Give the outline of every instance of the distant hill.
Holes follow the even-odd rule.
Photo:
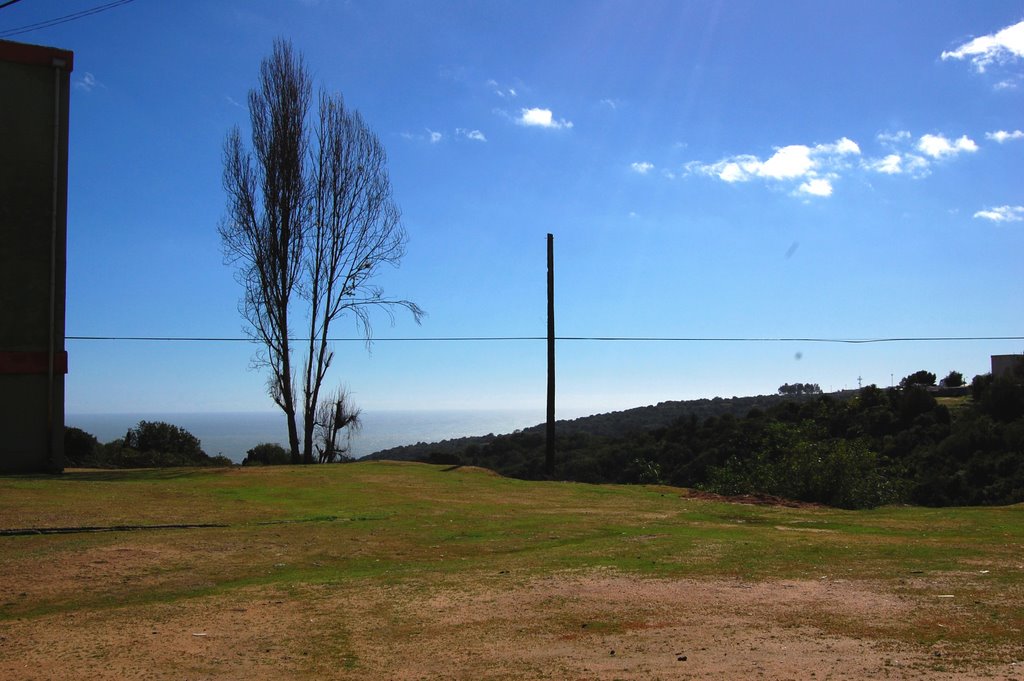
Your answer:
[[[556,429],[559,436],[567,436],[581,433],[589,435],[617,438],[670,426],[681,418],[693,416],[699,421],[728,414],[737,417],[744,416],[754,409],[763,411],[783,402],[818,397],[813,395],[800,397],[773,395],[724,398],[719,397],[684,401],[666,401],[653,405],[565,420],[556,421]],[[502,435],[486,435],[455,438],[432,443],[419,443],[382,450],[366,456],[363,460],[425,460],[435,455],[461,454],[468,446],[489,444]],[[546,425],[542,423],[516,432],[542,434]]]

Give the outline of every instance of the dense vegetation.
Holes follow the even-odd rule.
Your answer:
[[[849,400],[823,395],[809,399],[776,401],[767,408],[751,407],[743,417],[727,413],[702,419],[693,413],[675,419],[671,424],[621,435],[607,435],[562,428],[557,441],[558,458],[554,478],[599,483],[663,483],[729,494],[766,494],[848,508],[860,508],[903,502],[932,506],[1018,503],[1024,500],[1024,384],[1019,376],[994,379],[986,374],[973,380],[970,396],[937,399],[926,387],[908,382],[905,388],[884,390],[868,385]],[[438,463],[480,465],[510,476],[528,479],[544,479],[544,440],[542,431],[532,429],[468,444],[458,451],[434,450],[422,458]]]
[[[136,427],[129,429],[124,437],[105,444],[99,443],[96,437],[78,428],[65,428],[64,442],[66,465],[70,467],[127,468],[189,466],[232,466],[231,460],[223,456],[209,456],[202,450],[200,441],[185,429],[163,422],[140,421]]]
[[[743,416],[753,409],[765,410],[789,399],[800,400],[809,399],[804,396],[788,398],[778,395],[751,396],[724,398],[720,397],[683,401],[666,401],[653,405],[565,420],[557,421],[557,432],[561,437],[581,433],[612,438],[629,436],[634,433],[668,427],[683,417],[701,420],[728,415]],[[451,454],[460,455],[471,445],[485,446],[501,436],[492,433],[487,435],[455,438],[435,443],[422,442],[382,450],[363,458],[371,460],[419,460]],[[516,432],[543,436],[546,427],[543,423]]]

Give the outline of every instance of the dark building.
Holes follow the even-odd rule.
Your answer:
[[[991,373],[994,378],[1004,375],[1009,375],[1018,367],[1024,365],[1024,355],[991,355]]]
[[[0,473],[58,472],[63,469],[64,377],[68,369],[65,342],[66,245],[69,85],[74,56],[70,51],[0,40]]]

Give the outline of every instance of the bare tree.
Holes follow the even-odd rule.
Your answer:
[[[397,266],[404,254],[407,235],[401,224],[401,214],[392,197],[392,191],[386,168],[386,154],[378,138],[366,125],[358,112],[347,109],[341,96],[321,94],[314,163],[316,176],[312,184],[312,222],[307,247],[306,272],[310,308],[309,325],[309,344],[304,376],[304,461],[311,463],[313,432],[321,385],[334,357],[329,342],[329,327],[338,318],[351,312],[368,340],[372,334],[370,311],[377,307],[391,315],[395,306],[409,309],[418,322],[423,311],[411,301],[386,298],[380,288],[370,283],[383,264]]]
[[[404,253],[407,238],[386,170],[386,155],[382,145],[357,112],[346,108],[340,95],[320,94],[316,127],[312,134],[306,124],[311,88],[306,66],[287,41],[277,40],[270,57],[262,62],[259,88],[250,92],[249,102],[255,160],[244,149],[237,128],[229,134],[225,147],[224,185],[228,195],[228,218],[221,223],[220,232],[228,260],[237,264],[244,291],[241,309],[253,338],[264,346],[254,363],[272,369],[268,384],[271,396],[287,415],[292,462],[312,463],[320,390],[334,357],[329,338],[331,324],[344,315],[352,314],[368,342],[372,336],[371,311],[377,307],[393,318],[394,307],[408,308],[418,323],[424,312],[411,301],[387,298],[371,281],[384,264],[397,266]],[[296,314],[296,292],[308,322],[307,355],[301,365],[302,416],[303,428],[300,453],[297,423],[298,399],[289,339],[290,321]]]
[[[317,458],[320,463],[332,463],[349,455],[351,434],[361,428],[361,410],[354,408],[348,392],[344,388],[340,388],[326,400],[321,401],[317,409],[315,428]],[[344,445],[339,441],[343,430],[346,437]]]
[[[248,323],[247,332],[263,347],[254,359],[254,366],[270,368],[267,390],[286,415],[293,464],[299,461],[296,403],[291,358],[289,314],[296,286],[302,273],[305,233],[309,210],[305,165],[309,148],[305,125],[312,89],[301,56],[295,54],[290,43],[279,40],[274,42],[272,55],[261,63],[259,86],[248,93],[253,153],[246,152],[236,125],[225,142],[223,184],[228,197],[228,214],[219,229],[227,260],[238,266],[238,278],[244,289],[239,311]]]

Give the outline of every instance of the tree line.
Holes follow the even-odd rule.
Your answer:
[[[753,407],[742,417],[728,413],[701,419],[695,414],[681,416],[668,425],[611,437],[579,431],[560,434],[557,443],[558,457],[553,478],[594,483],[668,484],[730,495],[764,494],[847,508],[867,508],[884,504],[909,503],[928,506],[1006,504],[1024,502],[1024,369],[1021,374],[994,378],[989,374],[974,377],[970,396],[939,401],[923,386],[914,383],[902,388],[864,387],[848,400],[822,394],[809,399],[780,401],[764,409]],[[422,458],[435,463],[479,465],[513,477],[545,480],[542,433],[525,431],[467,445],[459,451],[433,451]]]
[[[95,436],[79,428],[65,427],[64,446],[66,465],[70,467],[112,468],[174,467],[185,466],[230,466],[234,463],[223,455],[210,456],[203,450],[199,439],[183,428],[164,422],[143,420],[126,432],[125,437],[101,444]]]

